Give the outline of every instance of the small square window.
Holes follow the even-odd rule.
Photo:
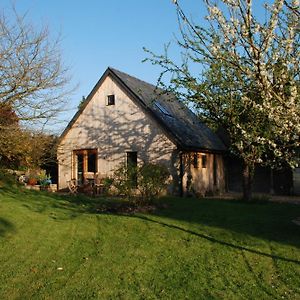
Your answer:
[[[202,157],[202,168],[207,168],[207,155],[203,154]]]
[[[107,106],[114,105],[115,105],[115,95],[108,95],[107,98]]]

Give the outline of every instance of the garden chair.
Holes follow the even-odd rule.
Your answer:
[[[70,179],[72,180],[68,181],[68,184],[69,192],[74,195],[75,194],[77,194],[78,190],[77,180],[75,179]]]
[[[105,191],[105,185],[103,184],[103,180],[105,177],[105,175],[98,173],[96,175],[95,173],[94,182],[94,195],[100,195],[104,193]]]

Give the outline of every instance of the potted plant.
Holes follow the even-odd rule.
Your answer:
[[[43,190],[49,190],[51,182],[51,178],[50,175],[47,175],[45,170],[42,170],[42,171],[39,176],[38,178],[40,185],[40,189]]]
[[[27,179],[28,177],[27,181],[27,185],[28,185],[32,186],[37,185],[38,179],[38,171],[33,169],[34,170],[31,170],[28,172]]]

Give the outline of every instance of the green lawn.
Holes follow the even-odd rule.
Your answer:
[[[295,225],[291,221],[300,215],[300,206],[294,205],[267,203],[246,204],[238,201],[230,201],[169,198],[161,200],[169,206],[151,214],[122,215],[97,213],[98,202],[105,200],[68,197],[6,188],[2,186],[0,192],[0,299],[87,299],[91,298],[108,299],[300,299],[300,227]]]

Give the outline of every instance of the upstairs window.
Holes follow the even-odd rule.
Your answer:
[[[114,105],[115,105],[115,95],[108,95],[107,98],[107,105],[106,103],[107,106]]]

